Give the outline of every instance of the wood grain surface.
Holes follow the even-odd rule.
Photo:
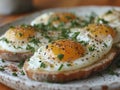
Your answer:
[[[0,26],[4,25],[17,19],[18,18],[23,17],[32,13],[36,11],[37,10],[41,10],[49,8],[62,7],[71,7],[80,6],[95,5],[99,5],[103,6],[105,5],[116,6],[120,6],[120,0],[33,0],[33,4],[35,8],[35,10],[32,10],[29,12],[18,14],[3,16],[5,15],[0,15]],[[2,84],[0,84],[0,90],[14,90],[12,89],[11,89],[8,87]],[[107,90],[107,88],[102,89],[105,90]]]

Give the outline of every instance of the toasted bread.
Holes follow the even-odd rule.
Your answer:
[[[114,59],[117,54],[116,50],[114,49],[112,49],[108,54],[103,57],[105,58],[103,58],[97,62],[91,65],[80,69],[68,71],[61,71],[53,72],[49,71],[51,72],[47,71],[35,70],[29,69],[28,62],[28,61],[25,62],[24,67],[25,68],[23,68],[26,73],[28,77],[34,80],[41,81],[54,82],[61,83],[70,81],[75,80],[86,78],[92,74],[98,72],[107,68],[111,63]]]
[[[4,50],[0,50],[0,58],[5,59],[3,60],[13,61],[17,61],[24,60],[30,57],[33,53],[29,52],[15,53],[8,51]]]

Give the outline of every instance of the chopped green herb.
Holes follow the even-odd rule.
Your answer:
[[[61,60],[64,58],[64,54],[58,54],[57,57],[60,61]]]
[[[56,21],[60,19],[58,16],[53,16],[55,17],[51,17],[48,21],[50,25],[53,21]]]
[[[35,52],[35,48],[31,46],[28,44],[26,48],[26,50],[30,50],[31,52]]]
[[[0,71],[4,71],[5,70],[3,66],[0,66]]]
[[[76,32],[72,35],[72,39],[75,40],[77,39],[77,37],[80,33],[81,32]]]
[[[40,66],[40,68],[46,68],[46,65],[43,61]]]
[[[71,64],[67,64],[67,66],[73,66]]]
[[[19,47],[13,46],[15,49],[22,49],[22,47],[18,46]]]
[[[107,70],[108,74],[113,75],[119,76],[120,75],[111,68],[108,68]]]
[[[87,48],[90,50],[88,51],[94,51],[96,49],[92,46]]]
[[[20,26],[26,28],[30,26],[31,25],[23,24]]]
[[[71,23],[71,27],[75,27],[80,25],[79,21],[77,20],[72,20]]]
[[[105,20],[101,18],[98,18],[97,23],[108,24],[108,21]]]
[[[10,26],[11,30],[12,29],[16,28],[14,26]]]
[[[111,14],[112,12],[112,10],[110,10],[105,13],[107,14]]]
[[[66,16],[67,19],[72,19],[72,17],[70,16]]]
[[[88,43],[89,42],[81,41],[80,42],[80,43],[86,46]]]
[[[16,72],[13,72],[12,75],[14,76],[18,76]]]
[[[39,39],[37,38],[31,38],[29,42],[34,44],[37,45],[40,43]]]
[[[5,61],[3,58],[2,60],[3,64]]]
[[[67,39],[69,37],[68,34],[69,33],[71,32],[68,30],[62,30],[61,35],[63,38]]]
[[[10,42],[6,39],[8,38],[1,38],[0,41],[6,41],[4,42],[8,43]]]
[[[107,45],[108,44],[104,43],[104,46],[107,47]]]
[[[58,69],[60,71],[62,69],[64,65],[62,63]]]
[[[25,75],[24,71],[22,69],[21,74],[21,75]]]
[[[24,60],[21,60],[18,65],[19,68],[22,68],[24,63]]]

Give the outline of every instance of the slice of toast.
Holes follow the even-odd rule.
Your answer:
[[[5,59],[3,60],[14,61],[19,61],[24,60],[28,58],[32,55],[34,54],[30,52],[14,53],[9,51],[4,50],[0,50],[0,58]]]
[[[95,63],[89,66],[79,69],[68,71],[61,71],[53,72],[37,70],[29,69],[29,66],[28,61],[26,61],[23,68],[29,78],[33,79],[33,80],[49,82],[55,82],[59,83],[57,82],[61,83],[62,81],[62,83],[74,80],[78,80],[81,79],[86,78],[92,74],[97,73],[95,72],[99,72],[105,69],[109,66],[116,56],[117,55],[117,51],[116,48],[112,48],[107,55],[105,55],[102,59]]]

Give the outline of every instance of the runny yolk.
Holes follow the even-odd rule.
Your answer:
[[[61,22],[62,22],[66,23],[71,21],[72,20],[76,18],[76,16],[74,14],[70,13],[57,13],[53,14],[50,18],[53,22],[53,24],[56,24],[57,22],[57,24]]]
[[[11,28],[5,33],[5,37],[9,40],[11,41],[20,40],[27,40],[27,42],[29,38],[35,36],[35,32],[34,28],[30,26],[26,27],[21,26],[18,26]]]
[[[59,61],[60,59],[60,58],[56,56],[61,55],[63,55],[61,61],[66,62],[68,62],[73,61],[83,56],[84,52],[84,49],[80,43],[69,40],[57,40],[59,41],[55,41],[54,43],[48,45],[48,49],[51,49],[54,54],[58,59]]]
[[[113,38],[114,38],[116,34],[115,30],[114,30],[110,27],[103,24],[91,24],[87,26],[89,27],[85,28],[89,31],[90,31],[91,35],[92,36],[98,40],[103,40],[106,36],[111,35],[112,37]]]

